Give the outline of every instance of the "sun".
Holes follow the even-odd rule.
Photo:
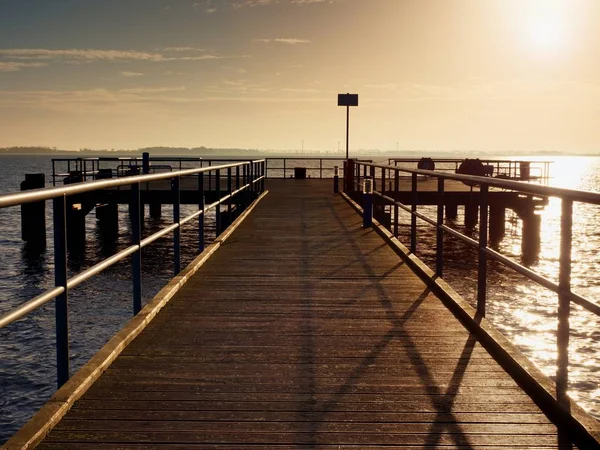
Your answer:
[[[565,34],[561,24],[559,21],[550,19],[538,19],[529,26],[528,35],[529,33],[528,39],[531,46],[536,52],[552,54],[562,51],[565,43]]]

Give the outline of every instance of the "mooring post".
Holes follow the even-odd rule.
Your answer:
[[[363,227],[367,228],[372,226],[373,210],[373,177],[365,177],[363,184]]]
[[[21,224],[22,240],[26,242],[28,247],[33,250],[44,250],[46,247],[46,234],[45,201],[40,201],[21,205]],[[41,173],[26,174],[25,179],[20,186],[22,191],[43,188],[45,187],[45,174]]]
[[[339,167],[334,165],[333,189],[333,192],[338,194],[339,190]]]

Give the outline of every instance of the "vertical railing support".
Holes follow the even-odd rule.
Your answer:
[[[412,202],[411,207],[411,232],[410,249],[411,253],[416,254],[417,248],[417,217],[415,214],[417,211],[418,191],[417,184],[417,174],[412,172],[411,183]]]
[[[220,235],[222,230],[221,226],[221,202],[220,204],[221,199],[220,176],[220,171],[218,168],[215,175],[216,179],[216,198],[218,203],[215,208],[216,237]]]
[[[204,174],[199,172],[198,177],[199,209],[203,213],[198,217],[199,221],[198,225],[199,229],[198,233],[199,253],[203,252],[205,247],[204,235],[205,227],[205,218],[206,214],[204,208],[205,210],[204,189]]]
[[[133,314],[136,315],[141,310],[142,296],[142,286],[141,263],[142,258],[140,245],[141,239],[141,212],[140,189],[140,183],[136,183],[131,186],[130,212],[131,220],[132,245],[137,245],[138,249],[132,254],[133,305]]]
[[[399,208],[397,203],[399,196],[399,171],[395,169],[394,174],[394,193],[395,191],[394,200],[395,200],[394,205],[394,218],[395,216],[394,225],[394,236],[398,238],[399,232]]]
[[[567,393],[568,389],[569,342],[570,338],[570,300],[569,296],[571,289],[571,267],[573,212],[573,200],[562,198],[560,254],[559,259],[559,285],[557,339],[557,375],[556,379],[557,399],[561,402],[568,401]]]
[[[437,202],[437,228],[436,251],[436,273],[437,277],[443,277],[444,253],[443,241],[444,235],[443,229],[444,211],[444,178],[440,176],[438,179]]]
[[[174,230],[173,240],[174,260],[173,270],[174,276],[177,276],[181,270],[181,225]],[[173,212],[173,224],[180,224],[180,177],[178,176],[172,179]]]
[[[55,299],[56,344],[57,372],[57,385],[59,389],[70,378],[69,363],[69,334],[68,311],[67,272],[67,245],[66,222],[66,195],[53,199],[54,239],[55,286],[64,288],[64,292]]]
[[[484,249],[487,247],[488,237],[488,185],[482,184],[480,187],[480,209],[479,226],[478,273],[477,304],[477,311],[481,317],[485,317],[486,312],[487,282],[487,255]]]
[[[365,177],[363,184],[363,227],[368,228],[372,226],[373,212],[373,177]]]
[[[227,188],[228,198],[227,204],[228,216],[228,220],[227,224],[229,227],[233,221],[233,214],[232,191],[232,171],[231,167],[227,167]]]
[[[248,166],[246,163],[243,167],[242,179],[243,185],[244,186],[245,186],[243,195],[244,201],[244,209],[246,209],[250,203],[250,196],[248,184]]]

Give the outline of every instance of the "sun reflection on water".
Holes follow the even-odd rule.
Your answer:
[[[488,309],[487,317],[547,375],[554,378],[556,374],[557,346],[556,336],[558,295],[497,263],[490,262],[488,274]],[[569,352],[569,395],[593,415],[600,416],[600,355],[597,350],[600,339],[600,318],[576,305],[572,305],[570,321],[571,330]],[[600,224],[599,218],[600,207],[576,202],[573,206],[572,268],[571,278],[573,291],[596,303],[600,297],[600,257],[596,254],[600,244]],[[530,268],[557,283],[559,268],[561,228],[561,199],[551,197],[547,206],[535,213],[541,215],[539,257],[529,264]],[[550,167],[551,186],[600,192],[600,158],[572,157],[555,157]],[[522,244],[522,221],[514,214],[507,211],[506,235],[497,249],[505,255],[524,263]],[[444,277],[474,305],[476,296],[476,270],[465,275],[465,267],[457,266],[460,270],[449,267]],[[454,256],[456,265],[463,259],[466,250],[462,250],[463,254]],[[549,159],[523,157],[524,160],[545,160]]]

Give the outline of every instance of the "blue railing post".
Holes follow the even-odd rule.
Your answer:
[[[173,210],[173,224],[180,224],[180,177],[178,176],[172,179]],[[181,247],[180,243],[181,239],[181,226],[180,226],[174,230],[173,240],[174,250],[174,276],[177,276],[181,270]]]
[[[395,194],[394,199],[395,199],[394,208],[394,214],[395,218],[394,225],[394,236],[398,238],[399,230],[399,209],[398,205],[399,191],[399,180],[400,176],[398,170],[395,170],[394,183],[394,190]]]
[[[57,370],[57,385],[59,389],[70,378],[69,367],[69,335],[68,312],[67,271],[67,243],[66,220],[66,195],[53,199],[54,249],[55,275],[55,286],[64,288],[64,292],[55,299],[56,344]]]
[[[412,172],[411,181],[411,190],[412,196],[411,213],[411,232],[410,249],[411,253],[416,254],[417,248],[417,217],[415,213],[417,212],[418,193],[417,180],[417,174]]]
[[[443,242],[444,233],[442,229],[444,217],[444,178],[440,175],[438,178],[437,207],[437,228],[436,251],[436,274],[439,278],[443,276],[444,253]]]
[[[367,228],[372,226],[373,212],[373,177],[365,177],[364,181],[363,190],[363,227]]]
[[[206,215],[204,210],[205,206],[204,195],[204,174],[199,172],[198,177],[199,206],[199,211],[203,211],[202,212],[199,217],[199,221],[198,225],[199,229],[198,233],[199,253],[203,252],[205,245],[204,239],[205,219],[205,215]]]
[[[130,213],[131,219],[132,245],[140,246],[141,240],[141,212],[140,189],[140,183],[136,183],[131,186]],[[141,263],[142,258],[141,253],[141,247],[132,254],[132,268],[133,290],[133,314],[135,315],[141,310],[142,296],[142,286]]]
[[[563,198],[561,210],[561,232],[559,266],[559,281],[557,341],[557,375],[556,379],[557,399],[561,402],[569,400],[567,394],[568,388],[569,342],[570,338],[570,300],[569,295],[571,291],[572,228],[573,224],[573,201],[569,199]]]
[[[478,277],[477,300],[477,311],[481,317],[485,317],[486,312],[487,262],[487,255],[484,250],[487,246],[488,236],[488,185],[483,183],[480,187],[480,214],[479,223],[479,250]]]
[[[228,214],[228,221],[227,225],[230,226],[233,221],[233,214],[232,191],[232,171],[230,166],[228,169],[227,167],[227,184],[228,200],[227,204]]]
[[[219,236],[222,230],[221,227],[221,202],[220,204],[221,199],[220,176],[220,169],[217,169],[215,174],[216,180],[216,196],[218,204],[216,205],[215,212],[216,234],[216,236]]]
[[[249,202],[250,204],[249,199],[250,193],[249,195],[248,178],[248,165],[246,164],[245,163],[242,169],[242,180],[243,186],[245,186],[243,194],[244,204],[244,209],[248,208]]]

